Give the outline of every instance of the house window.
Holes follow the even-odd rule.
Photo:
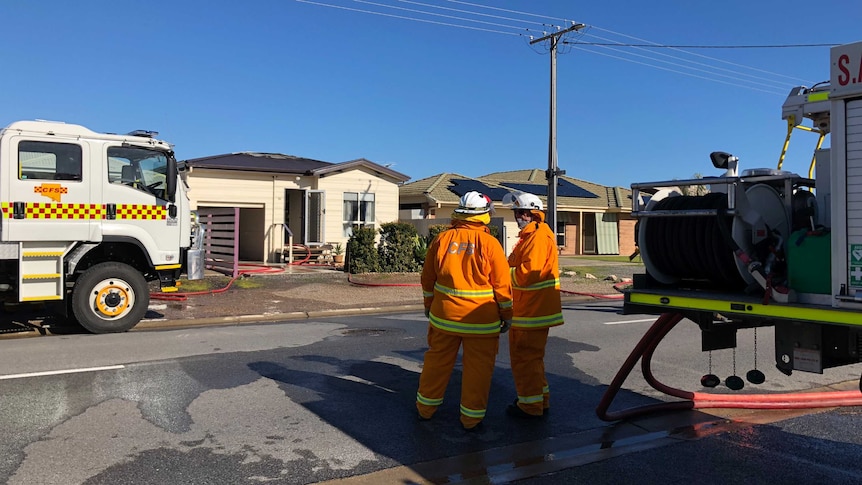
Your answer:
[[[345,192],[343,195],[343,235],[349,238],[352,234],[353,227],[374,227],[375,215],[375,195],[372,193],[361,193]]]
[[[21,141],[19,145],[19,178],[23,180],[27,179],[50,180],[82,181],[82,151],[81,146],[75,144],[33,141]]]
[[[556,235],[557,245],[563,247],[561,246],[565,246],[565,235],[566,221],[557,221],[557,226]]]

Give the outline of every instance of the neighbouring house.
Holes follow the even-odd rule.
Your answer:
[[[241,152],[191,159],[183,162],[187,168],[192,209],[231,209],[236,216],[238,255],[241,261],[280,262],[282,251],[291,243],[312,246],[340,243],[345,244],[355,226],[379,227],[381,223],[398,221],[399,184],[409,180],[408,176],[363,158],[340,163],[332,163],[289,155],[270,153]]]
[[[561,175],[558,180],[557,197],[557,241],[562,255],[616,254],[629,256],[635,252],[634,231],[635,221],[631,216],[631,191],[625,188],[604,186]],[[514,191],[530,192],[540,197],[547,207],[547,183],[544,170],[532,169],[493,173],[474,178],[452,173],[443,173],[402,185],[400,191],[399,220],[414,224],[423,234],[431,224],[448,223],[452,211],[457,206],[460,196],[469,191],[476,190],[487,194],[495,203],[495,213],[491,223],[499,226],[498,235],[508,254],[517,241],[518,230],[512,210],[502,204],[504,195]]]

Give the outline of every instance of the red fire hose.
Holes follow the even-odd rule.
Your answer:
[[[716,408],[761,409],[803,409],[862,405],[862,391],[840,391],[730,395],[713,394],[685,391],[668,386],[658,381],[654,376],[650,367],[652,355],[660,342],[683,317],[679,314],[666,313],[661,315],[639,341],[614,378],[602,398],[596,410],[597,416],[604,421],[617,421],[656,412],[676,410]],[[638,360],[641,359],[643,377],[653,388],[668,395],[685,400],[652,404],[615,412],[608,412],[611,403]]]
[[[248,265],[243,265],[244,269],[240,269],[237,276],[232,278],[224,287],[218,289],[198,291],[192,292],[174,293],[154,292],[150,294],[151,300],[168,301],[186,301],[189,296],[216,294],[227,291],[237,279],[246,275],[262,273],[267,274],[284,272],[284,269],[279,267]]]

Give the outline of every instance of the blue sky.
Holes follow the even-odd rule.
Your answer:
[[[437,0],[314,0],[316,4],[292,0],[202,1],[47,0],[0,2],[1,126],[22,119],[48,119],[82,124],[97,131],[118,132],[150,128],[175,146],[179,160],[240,151],[278,152],[331,162],[363,158],[388,165],[416,180],[446,171],[474,177],[498,171],[548,167],[550,59],[545,45],[529,45],[529,35],[572,20],[589,26],[565,41],[683,45],[767,45],[848,43],[861,40],[862,3],[857,0],[834,0],[823,5],[794,0],[695,1]],[[559,166],[570,176],[601,184],[627,187],[632,183],[715,174],[707,155],[720,149],[739,155],[741,168],[775,167],[786,130],[780,107],[791,87],[829,80],[829,47],[770,49],[662,49],[561,44],[557,61],[557,147]],[[784,168],[805,174],[816,136],[797,132]]]

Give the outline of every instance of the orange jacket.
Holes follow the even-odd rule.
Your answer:
[[[442,331],[455,334],[477,336],[498,336],[502,319],[509,321],[512,317],[512,292],[506,257],[501,245],[490,233],[484,223],[455,220],[451,228],[440,233],[431,244],[428,250],[421,277],[425,308],[430,310],[430,324]]]
[[[519,240],[508,259],[510,265],[514,299],[512,327],[523,330],[540,329],[563,324],[560,290],[558,251],[554,234],[546,223],[533,221],[526,226],[519,232]]]

